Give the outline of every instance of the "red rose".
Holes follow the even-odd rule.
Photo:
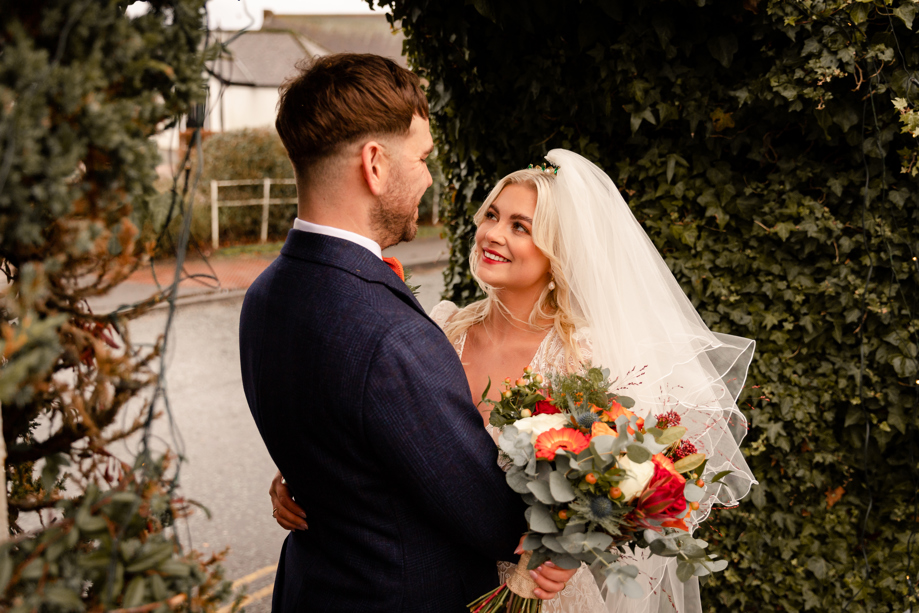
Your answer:
[[[672,466],[667,466],[670,460],[659,455],[653,458],[656,465],[654,474],[643,492],[637,501],[635,512],[638,517],[660,521],[677,517],[685,511],[687,504],[684,494],[685,478],[673,471]]]
[[[551,404],[547,399],[543,401],[538,401],[532,411],[533,415],[546,414],[556,414],[561,413],[561,410],[555,406]]]

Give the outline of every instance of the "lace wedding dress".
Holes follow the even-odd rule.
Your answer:
[[[607,608],[601,596],[595,580],[584,563],[558,597],[543,604],[543,613],[607,613]],[[550,330],[540,345],[530,364],[534,371],[545,376],[554,373],[567,372],[577,366],[572,363],[566,363],[564,347],[561,340],[554,330]],[[459,309],[453,302],[443,301],[432,309],[430,316],[441,328]],[[515,569],[515,565],[507,562],[498,562],[498,569],[501,583],[505,582]],[[586,336],[578,340],[583,359],[588,361],[591,357],[589,342]],[[461,360],[466,337],[465,332],[453,345]],[[497,435],[496,430],[490,424],[485,427],[494,439]]]

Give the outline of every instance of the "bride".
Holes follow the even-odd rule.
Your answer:
[[[613,389],[636,400],[635,412],[648,421],[665,414],[678,416],[692,444],[709,458],[705,474],[732,470],[722,483],[706,486],[707,498],[688,522],[694,527],[703,521],[714,504],[735,505],[755,481],[738,448],[747,424],[734,402],[744,382],[754,342],[708,330],[608,176],[601,169],[574,152],[555,149],[545,157],[553,166],[516,171],[499,181],[474,217],[477,227],[469,269],[487,297],[462,309],[446,301],[435,306],[430,317],[441,326],[462,360],[473,398],[478,401],[491,380],[487,398],[497,400],[501,390],[498,382],[519,377],[527,365],[543,375],[578,371],[586,361],[609,369],[617,379]],[[581,566],[557,597],[543,604],[545,613],[656,613],[661,612],[702,613],[697,580],[678,581],[673,558],[649,557],[643,549],[626,556],[639,568],[645,596],[638,600],[600,590],[586,566]],[[271,498],[280,524],[287,529],[304,528],[303,511],[292,501],[279,473],[271,485]],[[498,433],[488,424],[490,406],[478,404],[487,428],[496,439]],[[514,571],[512,563],[498,563],[502,583]]]

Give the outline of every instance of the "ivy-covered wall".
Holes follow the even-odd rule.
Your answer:
[[[476,296],[465,265],[473,230],[471,215],[500,176],[538,161],[552,147],[570,148],[597,162],[609,172],[705,320],[714,330],[756,338],[758,346],[742,402],[750,417],[747,457],[761,483],[738,509],[719,512],[701,530],[734,563],[704,588],[703,603],[709,611],[903,611],[916,605],[916,578],[919,573],[917,330],[919,326],[919,192],[917,170],[919,36],[913,30],[919,4],[910,0],[718,0],[501,0],[379,0],[405,28],[407,52],[426,79],[441,160],[450,186],[446,218],[453,245],[446,296],[463,304]]]

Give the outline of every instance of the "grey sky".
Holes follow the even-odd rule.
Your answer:
[[[210,28],[215,29],[234,30],[249,26],[250,29],[261,29],[264,10],[270,10],[278,14],[368,14],[372,13],[366,0],[207,0],[207,6]],[[146,2],[136,1],[128,7],[127,14],[132,17],[146,12],[148,6]]]
[[[281,14],[365,14],[372,13],[366,0],[208,0],[207,5],[210,27],[233,30],[246,26],[250,20],[245,11],[256,21],[251,28],[256,29],[261,27],[263,11],[268,10]]]

